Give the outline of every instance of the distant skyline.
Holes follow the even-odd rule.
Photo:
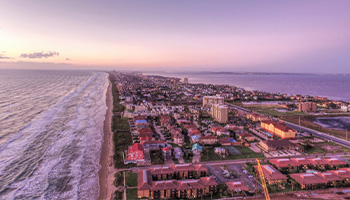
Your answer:
[[[199,71],[285,72],[298,73],[330,73],[335,74],[350,73],[350,1],[346,0],[324,1],[320,0],[300,1],[156,1],[104,1],[77,0],[73,1],[44,1],[12,0],[0,2],[0,68],[17,69],[82,69],[107,70],[116,69],[120,70]]]

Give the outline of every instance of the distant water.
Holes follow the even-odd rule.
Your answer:
[[[321,126],[326,128],[342,130],[346,130],[346,129],[350,131],[350,117],[319,117],[315,119],[314,122],[315,123]]]
[[[107,74],[96,72],[70,71],[18,71],[0,70],[0,199],[97,199],[99,191],[98,180],[99,161],[103,136],[103,125],[106,109],[106,94],[108,83]]]
[[[200,73],[195,73],[143,73],[148,75],[152,74],[157,75],[177,77],[181,78],[188,77],[190,83],[224,84],[232,85],[250,90],[255,90],[287,94],[299,94],[326,97],[335,100],[341,100],[350,101],[350,76],[333,75],[299,74],[295,75],[277,74],[268,74],[264,75],[250,74],[228,74],[222,73],[218,74]]]

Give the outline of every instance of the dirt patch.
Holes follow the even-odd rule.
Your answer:
[[[321,144],[320,146],[319,144],[319,147],[326,151],[328,153],[336,152],[341,151],[339,150],[343,147],[339,146],[325,144]]]

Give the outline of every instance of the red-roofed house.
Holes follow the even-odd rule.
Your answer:
[[[198,141],[199,143],[204,144],[214,144],[218,142],[218,140],[216,136],[203,136],[199,138]]]
[[[286,182],[288,178],[276,169],[270,165],[261,165],[264,175],[270,185],[271,184]],[[254,166],[256,172],[257,170],[258,172],[257,166]]]
[[[323,188],[327,186],[328,181],[325,180],[321,177],[311,173],[298,173],[294,174],[290,174],[290,177],[297,181],[300,185],[301,185],[302,189],[314,189]]]
[[[144,159],[144,149],[142,145],[138,143],[136,143],[131,146],[129,146],[128,151],[127,157],[124,162],[127,164],[128,163],[135,163],[139,161],[143,161]]]
[[[172,159],[171,153],[172,155],[172,149],[169,147],[165,147],[163,148],[162,149],[164,160],[168,160]]]
[[[225,186],[226,185],[228,190],[231,194],[232,196],[236,196],[240,194],[241,194],[242,190],[243,192],[250,191],[249,187],[244,183],[241,181],[237,181],[235,182],[225,182]]]

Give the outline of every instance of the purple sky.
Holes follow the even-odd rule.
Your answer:
[[[89,1],[84,0],[46,1],[11,0],[0,2],[0,68],[44,68],[97,69],[183,70],[248,71],[339,73],[350,73],[350,1],[226,1]]]

